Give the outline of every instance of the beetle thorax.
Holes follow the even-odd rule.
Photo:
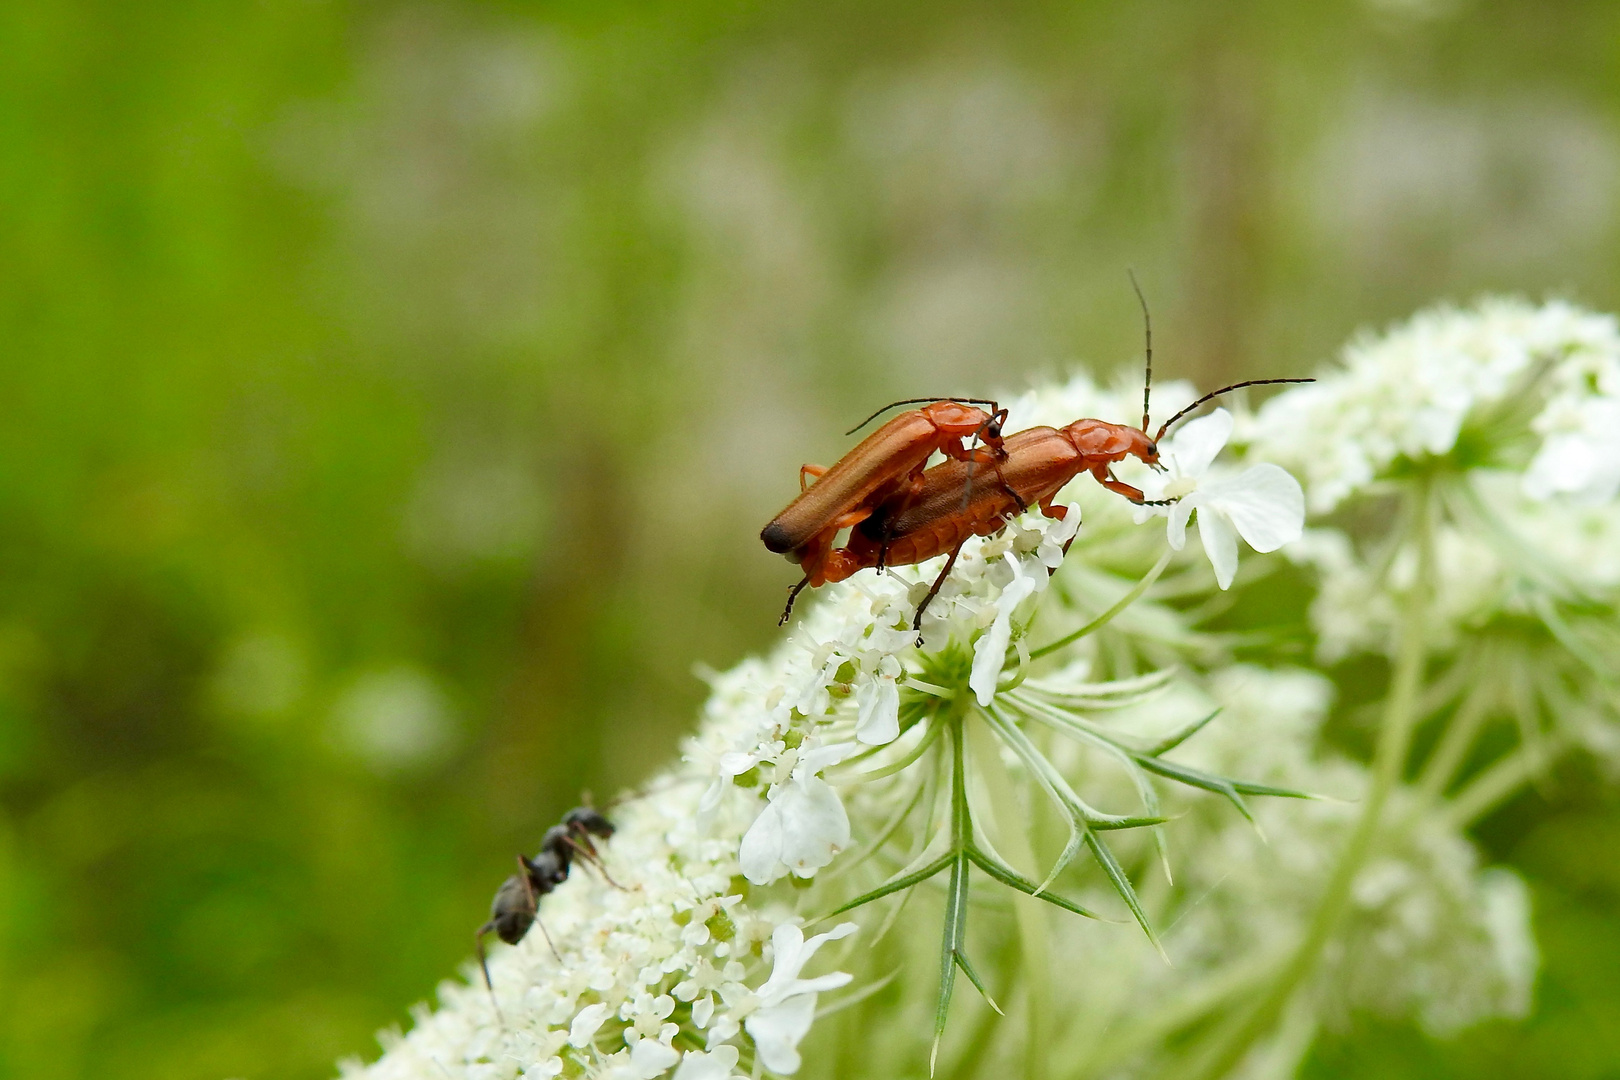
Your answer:
[[[1079,453],[1089,460],[1098,463],[1119,461],[1131,455],[1151,464],[1158,459],[1157,447],[1145,433],[1135,428],[1094,419],[1081,419],[1067,426],[1063,431]]]

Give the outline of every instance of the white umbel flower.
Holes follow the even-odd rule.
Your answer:
[[[1268,401],[1245,431],[1253,454],[1301,473],[1312,512],[1327,512],[1389,471],[1399,458],[1415,463],[1452,454],[1465,427],[1501,409],[1534,404],[1532,428],[1544,441],[1537,453],[1534,486],[1539,493],[1580,492],[1607,498],[1620,483],[1620,452],[1607,419],[1620,396],[1620,327],[1612,316],[1594,314],[1560,301],[1537,306],[1518,299],[1494,298],[1467,309],[1441,307],[1424,312],[1381,336],[1363,335],[1345,348],[1340,367],[1319,373],[1315,384],[1291,388]]]
[[[1208,475],[1214,460],[1230,439],[1235,422],[1226,409],[1217,409],[1209,415],[1187,423],[1161,445],[1161,459],[1169,474],[1145,478],[1142,488],[1149,499],[1175,499],[1169,508],[1143,507],[1140,520],[1157,510],[1168,515],[1167,534],[1170,547],[1180,551],[1185,545],[1186,525],[1196,510],[1198,533],[1221,590],[1229,589],[1237,569],[1239,536],[1258,552],[1271,552],[1301,537],[1305,513],[1303,490],[1286,470],[1268,462],[1253,466],[1235,476]]]

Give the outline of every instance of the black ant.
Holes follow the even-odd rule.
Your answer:
[[[483,936],[494,931],[503,942],[515,945],[523,939],[532,925],[539,923],[538,912],[539,901],[567,879],[574,859],[579,858],[597,869],[609,883],[618,887],[603,866],[593,838],[605,840],[613,835],[616,827],[596,809],[582,806],[568,812],[560,825],[551,827],[544,835],[539,853],[532,859],[518,854],[519,873],[506,879],[498,890],[492,903],[490,919],[475,934],[476,949],[485,981],[493,999],[493,988],[486,960]],[[560,956],[544,925],[540,923],[542,932],[555,955]]]

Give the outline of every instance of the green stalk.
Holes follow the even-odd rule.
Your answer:
[[[1189,1066],[1184,1075],[1194,1080],[1213,1080],[1228,1073],[1248,1052],[1252,1046],[1274,1028],[1299,986],[1309,977],[1343,917],[1354,881],[1375,845],[1389,798],[1402,778],[1410,749],[1427,662],[1426,639],[1428,595],[1433,568],[1431,491],[1426,486],[1414,495],[1413,520],[1419,555],[1418,573],[1404,604],[1394,672],[1372,766],[1372,780],[1364,800],[1361,815],[1327,883],[1305,935],[1273,981],[1253,1007],[1215,1034],[1213,1045]]]
[[[1473,748],[1489,714],[1491,696],[1484,672],[1489,671],[1496,651],[1488,647],[1481,657],[1474,687],[1454,712],[1442,738],[1426,763],[1418,783],[1419,789],[1433,800],[1441,797],[1451,784]]]
[[[1048,1061],[1047,1003],[1050,999],[1049,936],[1045,909],[1035,898],[1018,898],[1013,902],[1020,949],[1019,981],[1027,1002],[1024,1071],[1029,1080],[1045,1080],[1049,1076]],[[998,830],[997,843],[1016,864],[1034,866],[1034,853],[1023,825],[1028,815],[1018,806],[1016,793],[989,729],[981,722],[973,727],[974,750],[979,773],[989,793],[993,814],[1005,827]]]
[[[1458,828],[1464,828],[1496,807],[1570,748],[1571,740],[1560,733],[1555,733],[1534,747],[1523,746],[1494,763],[1463,787],[1446,805],[1443,812],[1448,822]]]
[[[1109,622],[1143,595],[1167,568],[1174,554],[1173,550],[1167,549],[1159,560],[1143,579],[1110,608],[1089,623],[1068,635],[1031,652],[1030,659],[1037,660],[1074,642],[1092,633]]]

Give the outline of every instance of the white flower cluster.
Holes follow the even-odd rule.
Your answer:
[[[822,944],[854,932],[850,923],[805,941],[795,918],[782,909],[755,910],[731,889],[736,875],[762,886],[789,874],[809,878],[850,843],[851,828],[842,801],[822,773],[864,747],[885,745],[900,736],[898,684],[929,651],[968,645],[974,650],[973,686],[992,695],[1008,649],[1014,612],[1045,587],[1080,519],[1076,512],[1063,521],[1033,517],[1014,523],[1000,536],[971,541],[922,622],[928,645],[918,650],[910,619],[928,585],[896,575],[864,575],[827,593],[772,656],[716,676],[700,732],[688,743],[686,767],[650,783],[655,793],[628,801],[613,811],[619,830],[603,850],[624,891],[591,880],[583,870],[542,901],[540,916],[564,955],[559,965],[539,933],[491,958],[499,1014],[480,984],[444,984],[438,1012],[418,1011],[410,1034],[385,1037],[386,1054],[373,1066],[345,1065],[345,1074],[384,1080],[450,1075],[492,1080],[520,1075],[559,1075],[569,1064],[615,1080],[650,1080],[674,1068],[676,1080],[723,1080],[740,1061],[739,1034],[746,1032],[750,1057],[775,1074],[792,1074],[799,1066],[797,1046],[811,1026],[819,993],[848,983],[846,972],[801,979],[800,970]]]
[[[1620,428],[1604,421],[1620,407],[1620,328],[1614,319],[1559,302],[1538,306],[1514,299],[1491,299],[1470,310],[1442,308],[1422,313],[1384,336],[1361,336],[1345,349],[1341,367],[1320,373],[1314,384],[1293,388],[1267,401],[1244,432],[1256,456],[1302,473],[1311,511],[1324,513],[1381,477],[1400,459],[1416,462],[1453,453],[1466,426],[1501,408],[1517,408],[1526,394],[1543,403],[1530,422],[1542,439],[1526,483],[1534,496],[1576,491],[1607,499],[1620,484]]]
[[[1494,299],[1467,310],[1443,308],[1421,314],[1382,337],[1362,337],[1345,350],[1342,367],[1322,374],[1317,383],[1281,392],[1241,425],[1250,452],[1264,460],[1282,462],[1304,475],[1310,510],[1325,514],[1356,493],[1391,493],[1408,477],[1427,471],[1440,480],[1443,512],[1434,522],[1432,641],[1443,649],[1500,614],[1540,616],[1547,603],[1611,596],[1620,584],[1620,502],[1620,323],[1558,301],[1537,307],[1518,300]],[[1320,586],[1312,608],[1322,658],[1332,661],[1354,652],[1388,649],[1400,595],[1415,579],[1418,558],[1409,534],[1360,539],[1326,526],[1312,529],[1286,553],[1319,572]]]

